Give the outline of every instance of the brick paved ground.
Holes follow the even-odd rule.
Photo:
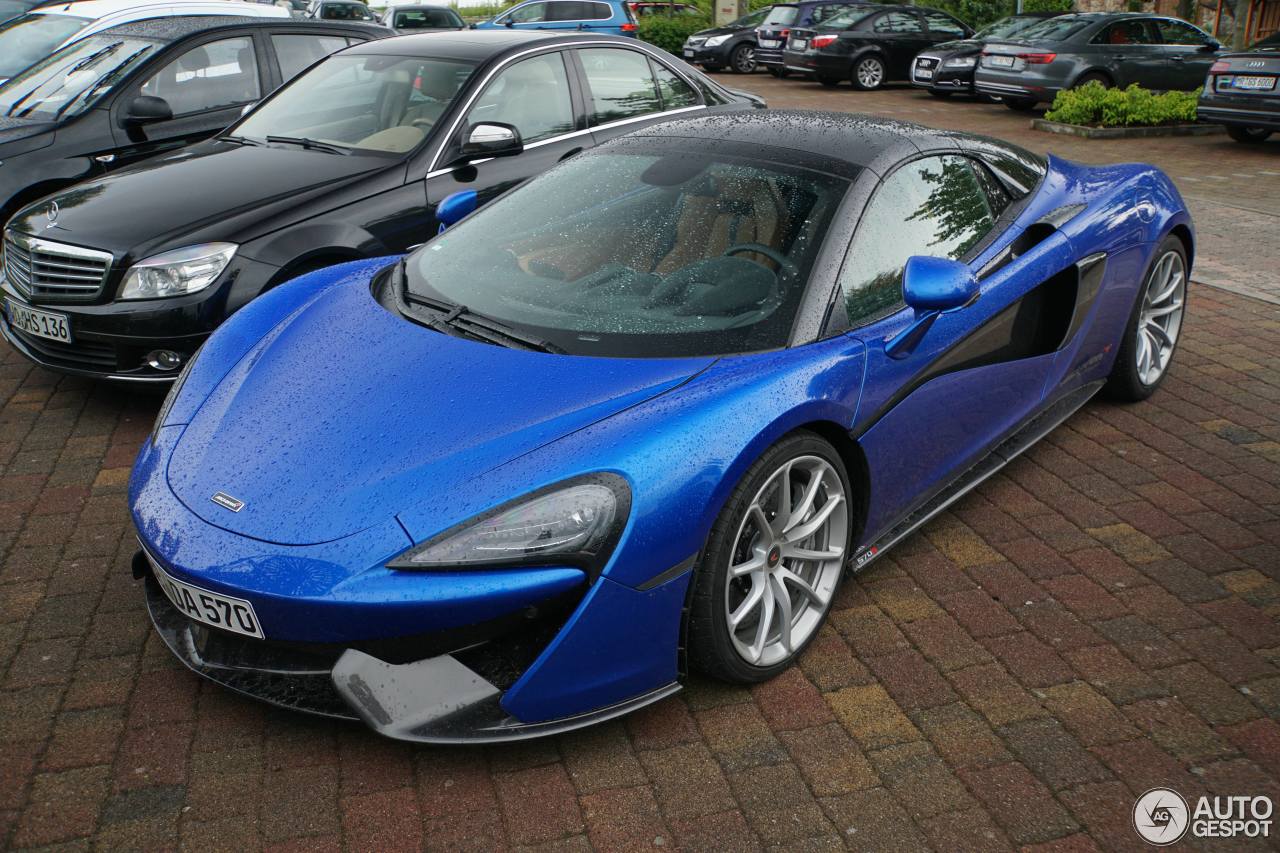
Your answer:
[[[8,349],[0,351],[0,846],[340,849],[551,847],[557,848],[896,849],[1065,851],[1138,848],[1128,817],[1135,795],[1158,783],[1191,794],[1280,794],[1280,318],[1274,305],[1198,287],[1174,371],[1156,398],[1131,408],[1096,403],[844,589],[827,627],[798,668],[752,691],[696,680],[678,697],[614,723],[560,738],[500,749],[426,749],[381,740],[361,729],[278,712],[200,682],[175,664],[150,630],[128,564],[133,549],[124,500],[126,473],[158,401],[31,368]],[[875,96],[886,108],[935,109],[907,92]],[[1229,192],[1204,197],[1221,205],[1242,203],[1254,183],[1244,179]],[[1276,252],[1275,239],[1235,258],[1242,268],[1259,269],[1258,253]],[[1258,169],[1257,153],[1222,147],[1252,166],[1219,165],[1224,172]],[[1161,143],[1172,170],[1198,168]],[[958,105],[954,116],[977,123],[982,110]],[[1105,157],[1136,159],[1135,148],[1108,148]],[[1277,198],[1259,192],[1249,203],[1274,210]],[[990,109],[995,132],[1005,132],[1005,111]],[[859,97],[839,90],[828,99],[843,106]],[[751,84],[775,92],[776,82],[758,77]]]

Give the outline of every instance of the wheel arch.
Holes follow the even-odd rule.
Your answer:
[[[1113,88],[1119,85],[1116,76],[1110,69],[1103,67],[1091,66],[1078,71],[1072,78],[1066,88],[1074,88],[1080,85],[1080,80],[1088,76],[1093,75],[1099,76],[1105,78]]]
[[[1194,241],[1191,230],[1186,223],[1178,222],[1169,230],[1169,234],[1178,238],[1182,244],[1187,256],[1187,273],[1189,276],[1194,263]]]
[[[851,488],[850,502],[851,506],[851,532],[855,547],[859,538],[864,532],[869,509],[870,485],[869,465],[864,451],[860,444],[850,436],[848,429],[833,421],[821,420],[802,424],[796,431],[805,430],[815,433],[833,446],[844,464]]]
[[[363,254],[353,249],[338,247],[326,247],[299,256],[280,269],[268,282],[264,290],[268,290],[299,276],[322,268],[365,258]]]

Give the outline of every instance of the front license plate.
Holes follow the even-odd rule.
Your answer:
[[[683,56],[686,58],[692,58],[695,54],[694,50],[690,49],[683,49]]]
[[[205,625],[261,640],[264,636],[251,603],[245,600],[215,593],[180,581],[170,576],[147,555],[157,581],[169,600],[186,616]]]
[[[916,75],[918,79],[931,79],[934,75],[933,69],[923,68],[916,68]]]
[[[1010,56],[1003,56],[998,55],[990,57],[990,65],[997,67],[1012,67],[1014,63],[1014,57]]]
[[[6,300],[8,318],[11,325],[27,334],[65,343],[71,343],[70,321],[67,315],[38,310],[10,298]]]
[[[772,39],[760,38],[760,46],[767,48],[777,48],[780,44],[780,40]]]
[[[1277,78],[1265,76],[1237,76],[1234,80],[1234,87],[1238,89],[1253,90],[1270,90],[1275,88]]]

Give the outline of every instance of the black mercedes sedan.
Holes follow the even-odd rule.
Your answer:
[[[972,36],[972,28],[946,13],[935,9],[904,5],[871,5],[852,8],[811,29],[791,29],[784,54],[785,67],[791,71],[812,74],[823,85],[834,86],[847,79],[859,90],[878,90],[885,82],[908,79],[913,60],[924,48]]]
[[[1029,12],[1005,17],[982,28],[970,38],[941,43],[921,53],[915,58],[911,70],[911,81],[913,85],[926,90],[936,97],[944,98],[956,93],[973,94],[973,78],[978,59],[986,42],[991,40],[1012,38],[1033,25],[1063,13],[1057,12]]]
[[[975,74],[975,91],[1001,99],[1010,109],[1025,111],[1042,102],[1051,102],[1059,91],[1094,82],[1108,87],[1135,84],[1151,90],[1194,90],[1202,84],[1222,45],[1197,27],[1179,19],[1136,13],[1084,13],[1059,16],[1032,26],[1012,39],[987,42]]]
[[[28,359],[63,372],[141,382],[170,382],[217,324],[264,291],[304,273],[348,260],[403,252],[438,233],[437,205],[458,211],[458,196],[479,205],[563,160],[627,131],[674,116],[763,107],[763,100],[726,89],[660,50],[629,38],[514,31],[466,31],[406,36],[353,46],[320,61],[215,138],[59,193],[19,211],[5,229],[0,332]]]
[[[326,55],[354,44],[394,35],[387,27],[360,25],[336,25],[279,18],[220,16],[178,16],[123,24],[65,46],[0,86],[0,225],[32,201],[85,180],[212,136],[239,118],[243,110]]]
[[[703,69],[712,72],[727,68],[735,72],[747,74],[754,72],[757,66],[756,54],[757,46],[756,28],[766,19],[772,7],[766,7],[750,13],[727,24],[699,31],[689,36],[682,46],[682,56],[686,61],[700,65]]]
[[[1199,120],[1224,125],[1231,138],[1242,143],[1264,142],[1275,131],[1280,131],[1280,32],[1256,43],[1247,52],[1223,54],[1212,66],[1198,102],[1197,113]]]

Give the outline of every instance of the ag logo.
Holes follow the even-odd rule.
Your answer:
[[[1152,788],[1139,797],[1133,810],[1133,821],[1135,829],[1144,840],[1156,846],[1170,845],[1180,840],[1186,833],[1189,826],[1189,808],[1183,797],[1173,790],[1165,788]]]

